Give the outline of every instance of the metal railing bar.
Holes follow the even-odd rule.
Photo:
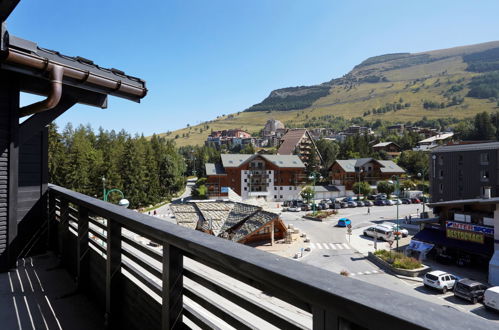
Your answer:
[[[148,262],[140,258],[127,249],[122,247],[121,252],[122,254],[138,265],[143,268],[148,272],[155,276],[159,279],[161,279],[162,275],[162,274],[161,270],[156,267]]]
[[[162,262],[162,254],[161,254],[155,250],[151,249],[128,237],[124,235],[122,237],[122,241],[129,245],[133,248],[138,250],[139,251],[152,258],[159,262]]]
[[[89,222],[93,225],[98,227],[104,230],[107,230],[107,227],[106,226],[95,219],[91,217],[89,217]]]
[[[93,235],[97,237],[103,241],[104,242],[106,242],[107,237],[97,231],[89,226],[89,232]]]
[[[227,299],[232,302],[259,317],[280,328],[289,329],[303,329],[296,324],[289,322],[272,311],[261,307],[244,298],[244,296],[240,295],[225,288],[218,284],[206,279],[195,272],[195,271],[184,269],[184,276]]]
[[[251,329],[247,323],[243,322],[232,315],[231,315],[208,300],[210,298],[204,297],[197,292],[190,291],[192,290],[184,286],[183,292],[184,296],[188,297],[199,305],[228,324],[238,329]]]
[[[161,286],[149,278],[145,276],[136,268],[130,263],[123,259],[122,264],[122,268],[126,269],[129,273],[130,273],[138,280],[152,291],[159,296],[161,296],[161,292],[162,290]]]

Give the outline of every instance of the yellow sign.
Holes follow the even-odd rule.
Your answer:
[[[456,230],[447,228],[446,232],[447,238],[455,239],[473,242],[477,243],[484,244],[484,235],[482,234],[472,232]]]

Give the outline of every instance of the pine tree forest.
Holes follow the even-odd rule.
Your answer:
[[[123,130],[117,133],[113,130],[109,131],[100,128],[96,134],[91,127],[82,125],[76,128],[69,124],[59,133],[55,124],[50,124],[49,129],[49,168],[50,182],[100,199],[103,199],[103,176],[105,180],[106,189],[120,189],[130,202],[130,208],[138,208],[155,204],[171,198],[181,191],[185,185],[186,162],[172,141],[155,136],[147,140],[144,136],[132,136]],[[115,203],[121,198],[120,194],[112,194],[108,196],[109,201]]]

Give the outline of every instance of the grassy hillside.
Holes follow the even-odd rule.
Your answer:
[[[365,60],[345,76],[320,85],[286,88],[274,91],[263,101],[245,111],[218,118],[212,121],[160,135],[176,140],[178,145],[198,145],[203,143],[210,131],[234,128],[242,128],[252,133],[260,130],[268,119],[273,118],[281,120],[287,125],[300,126],[314,117],[330,115],[348,119],[361,117],[368,121],[380,119],[392,122],[401,122],[416,121],[425,117],[432,119],[453,117],[458,119],[469,118],[479,112],[487,112],[499,111],[497,98],[483,98],[467,97],[473,77],[480,77],[485,72],[495,70],[499,61],[499,41],[481,44],[414,54],[403,53],[378,56]],[[400,103],[399,110],[383,112],[384,108]],[[486,90],[492,95],[499,95],[499,90]],[[491,87],[499,86],[498,82],[493,81]]]

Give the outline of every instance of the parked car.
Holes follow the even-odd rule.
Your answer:
[[[330,209],[329,208],[329,203],[321,202],[318,204],[320,206],[322,210]]]
[[[351,225],[351,220],[347,218],[340,218],[338,221],[337,226],[340,227],[345,227],[349,225]]]
[[[386,205],[385,200],[380,199],[376,199],[378,200],[375,200],[374,205],[381,206],[382,206]]]
[[[392,230],[395,232],[397,231],[397,225],[392,223],[384,223],[379,225],[380,226],[382,226]],[[402,237],[407,237],[409,233],[408,230],[399,226],[398,227],[398,231],[401,233]]]
[[[382,226],[377,225],[377,226],[370,227],[364,230],[363,232],[364,236],[368,236],[379,239],[382,239],[386,241],[392,240],[394,236],[393,234],[393,230],[390,229]]]
[[[411,204],[411,200],[408,198],[403,198],[401,199],[402,203],[403,204]]]
[[[288,208],[288,211],[293,212],[298,212],[302,209],[296,206],[292,206]]]
[[[304,204],[300,207],[301,211],[310,211],[311,209],[311,208],[310,204]]]
[[[471,279],[466,278],[458,281],[454,288],[454,295],[460,298],[468,300],[474,304],[483,299],[485,291],[487,288],[487,286],[481,283]]]
[[[437,271],[432,271],[425,274],[423,278],[423,282],[425,287],[431,287],[443,291],[441,292],[446,294],[447,290],[453,290],[456,282],[456,276],[442,271],[436,270]]]
[[[376,194],[376,199],[387,199],[387,195],[385,193],[381,193],[377,195]]]
[[[340,204],[341,208],[347,208],[348,207],[348,203],[346,202],[341,202]]]
[[[366,200],[365,202],[364,200],[364,205],[369,207],[374,206],[374,203],[372,201],[368,200]]]
[[[356,201],[358,207],[362,207],[366,205],[365,204],[363,201]]]
[[[413,204],[420,203],[422,202],[417,198],[411,198],[411,201]]]
[[[338,202],[333,202],[335,203],[330,203],[329,206],[330,209],[339,209],[341,208],[341,204]]]
[[[392,200],[386,200],[385,203],[385,205],[391,206],[395,205],[395,202]]]
[[[399,205],[403,204],[401,200],[399,199],[395,199],[392,201],[396,204],[394,205]]]
[[[349,208],[353,208],[357,207],[357,203],[353,201],[348,201],[347,203]]]
[[[488,308],[489,308],[499,312],[499,286],[495,286],[495,287],[488,288],[484,293],[483,303],[487,309]]]

